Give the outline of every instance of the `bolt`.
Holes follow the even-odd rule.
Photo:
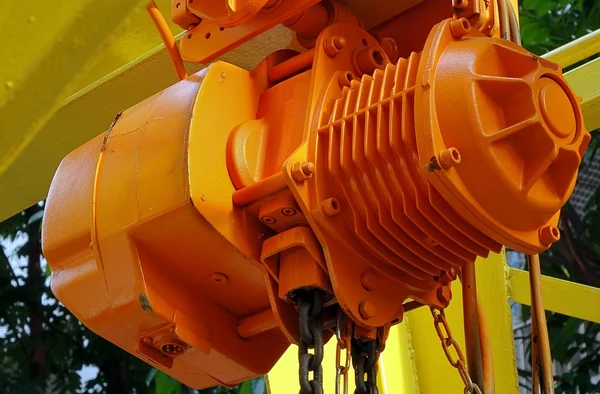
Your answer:
[[[183,354],[185,350],[184,347],[178,344],[170,343],[166,344],[161,347],[162,352],[168,355],[175,356]]]
[[[326,216],[333,216],[340,212],[340,206],[338,200],[335,198],[330,198],[325,200],[321,203],[321,207],[323,212]]]
[[[152,339],[149,337],[145,337],[144,339],[143,337],[143,342],[147,344],[151,344],[152,343]]]
[[[351,72],[345,71],[347,72],[341,71],[338,77],[338,81],[340,88],[348,87],[352,86],[351,85],[352,80],[354,80],[354,76]]]
[[[446,306],[447,306],[452,298],[452,294],[450,288],[446,286],[445,286],[438,288],[437,293],[438,299]]]
[[[361,279],[361,284],[364,289],[368,291],[372,291],[377,289],[377,277],[374,275],[368,272],[362,274]]]
[[[560,238],[560,231],[556,226],[550,225],[539,230],[539,236],[540,240],[544,245],[549,246],[553,243],[557,242]]]
[[[293,208],[287,207],[282,209],[281,208],[281,213],[285,216],[293,216],[298,212]]]
[[[276,219],[271,216],[263,216],[261,219],[262,222],[268,225],[276,223]]]
[[[298,182],[303,182],[312,177],[312,176],[315,171],[315,167],[314,163],[310,162],[298,162],[293,164],[291,173],[293,178]]]
[[[439,162],[442,168],[447,170],[456,165],[461,163],[462,159],[460,153],[457,149],[452,147],[444,150],[439,154]]]
[[[214,273],[210,278],[212,282],[218,285],[223,285],[228,283],[228,276],[222,273]]]
[[[327,54],[328,56],[333,57],[342,51],[346,44],[344,37],[335,36],[330,39],[325,41],[324,44],[324,50]]]
[[[374,304],[372,302],[368,301],[362,301],[359,305],[359,312],[361,316],[365,319],[369,319],[375,316],[376,312],[376,308]]]
[[[469,3],[468,4],[468,0],[455,0],[453,6],[454,9],[459,10],[463,10],[467,8]]]
[[[440,282],[444,285],[448,284],[452,281],[456,279],[457,275],[455,267],[451,267],[449,271],[442,271],[439,278]]]
[[[455,19],[450,22],[450,30],[453,37],[457,39],[462,37],[468,33],[469,33],[471,27],[469,21],[465,18],[461,18],[459,19]]]

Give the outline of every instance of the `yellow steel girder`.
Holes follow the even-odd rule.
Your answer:
[[[28,2],[7,0],[0,7],[0,45],[7,61],[0,63],[0,221],[45,198],[52,177],[61,159],[73,149],[104,131],[118,112],[135,104],[176,82],[170,62],[157,32],[144,8],[146,0],[125,1],[111,0],[75,0],[56,2],[37,0]],[[280,25],[227,54],[220,59],[250,70],[268,54],[278,49],[294,46],[294,34]],[[361,16],[367,27],[376,25],[423,0],[381,0],[374,2],[359,0],[339,0]],[[157,5],[168,16],[171,0],[156,0]],[[202,67],[198,64],[186,64],[190,75]],[[181,28],[170,23],[173,34],[180,34]]]

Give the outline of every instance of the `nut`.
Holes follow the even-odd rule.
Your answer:
[[[327,54],[328,56],[332,57],[336,55],[341,52],[346,45],[346,41],[345,41],[344,37],[335,36],[330,39],[325,41],[324,44],[324,50]]]
[[[469,33],[471,27],[469,21],[465,18],[461,18],[459,19],[455,19],[450,22],[450,30],[453,37],[457,39],[462,37],[468,33]]]
[[[303,182],[312,177],[312,176],[315,171],[315,167],[314,163],[310,162],[298,162],[293,164],[291,172],[293,178],[298,182]]]
[[[438,288],[437,293],[438,299],[446,306],[448,305],[452,298],[452,294],[450,288],[446,286],[445,286]]]
[[[340,206],[338,200],[335,198],[330,198],[325,200],[321,203],[321,207],[323,212],[326,216],[333,216],[340,212]]]
[[[550,225],[539,230],[539,236],[540,240],[544,245],[549,246],[554,243],[560,240],[560,231],[556,226]]]
[[[359,305],[359,312],[361,316],[365,319],[369,319],[375,316],[376,312],[376,308],[374,304],[372,302],[368,301],[362,301]]]
[[[367,272],[361,275],[361,284],[364,289],[368,291],[372,291],[377,289],[377,277],[371,273]]]
[[[446,285],[456,279],[457,275],[455,267],[451,267],[449,271],[442,271],[442,272],[439,279],[441,284]]]
[[[439,162],[442,168],[447,170],[456,165],[461,163],[462,158],[458,149],[451,147],[440,152],[439,157]]]

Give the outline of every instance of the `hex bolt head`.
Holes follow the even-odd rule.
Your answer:
[[[556,226],[550,225],[545,227],[544,227],[539,230],[539,236],[540,240],[544,245],[549,246],[554,243],[560,240],[560,231]]]
[[[452,36],[456,39],[458,39],[464,36],[468,33],[469,33],[471,27],[469,21],[465,18],[461,18],[459,19],[455,19],[450,22],[450,29]]]
[[[443,169],[447,170],[461,163],[462,158],[460,152],[455,148],[451,147],[440,152],[439,157],[439,163]]]
[[[312,176],[315,171],[315,167],[314,163],[310,162],[298,162],[293,164],[291,172],[292,177],[299,183],[303,182],[312,177]]]
[[[324,42],[324,50],[328,56],[333,57],[342,51],[346,45],[346,41],[343,37],[335,36],[330,39]]]
[[[455,267],[451,267],[449,271],[443,271],[440,276],[440,282],[444,285],[446,285],[457,278],[457,273]]]
[[[374,304],[372,302],[368,301],[362,301],[359,305],[359,312],[361,316],[365,319],[369,319],[375,316],[376,312],[376,308]]]
[[[438,298],[443,304],[447,306],[451,300],[452,298],[452,294],[450,288],[446,286],[442,286],[444,287],[438,288],[437,293]]]
[[[368,291],[372,291],[377,289],[378,285],[377,282],[377,278],[374,274],[367,272],[362,274],[361,279],[361,284],[364,289]]]

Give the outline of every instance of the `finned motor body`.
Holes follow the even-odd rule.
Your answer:
[[[52,288],[60,300],[92,330],[192,387],[232,384],[266,373],[290,344],[301,340],[297,305],[315,288],[325,297],[324,318],[334,319],[337,308],[354,324],[353,336],[384,342],[390,325],[402,320],[404,300],[411,299],[436,308],[446,308],[451,298],[450,284],[462,266],[505,245],[532,254],[543,250],[558,239],[558,213],[573,189],[578,167],[590,137],[583,125],[581,111],[558,66],[470,24],[466,19],[448,18],[433,26],[421,52],[398,53],[396,46],[367,32],[349,12],[327,2],[330,18],[323,19],[324,26],[295,25],[309,50],[299,54],[286,49],[272,54],[250,72],[220,61],[120,114],[107,132],[77,149],[63,160],[50,189],[44,221],[44,252],[53,271]],[[242,26],[266,15],[224,14],[212,9],[222,25]],[[282,18],[294,11],[291,0],[259,2]],[[201,17],[190,7],[176,17],[194,31],[203,25],[189,22]],[[315,8],[292,18],[297,24],[305,13],[319,15]]]

